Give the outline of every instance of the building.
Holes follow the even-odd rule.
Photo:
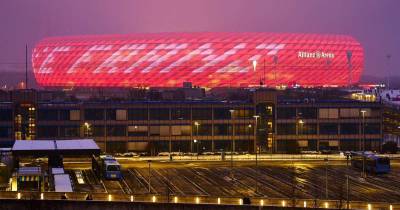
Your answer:
[[[47,38],[38,43],[32,53],[32,65],[37,82],[40,86],[51,87],[180,87],[184,82],[189,82],[196,86],[209,88],[220,87],[253,87],[261,85],[270,87],[299,85],[304,86],[345,86],[357,83],[363,70],[363,48],[354,38],[343,35],[251,33],[161,33],[159,34],[148,34],[93,36],[59,37]]]
[[[193,91],[195,97],[189,95],[185,98],[181,98],[180,94],[174,94],[172,89],[167,89],[165,96],[162,90],[135,90],[126,94],[126,98],[114,98],[104,95],[80,99],[77,92],[48,91],[18,90],[3,93],[3,100],[0,104],[0,142],[3,146],[10,145],[14,139],[63,139],[94,138],[101,149],[110,152],[145,151],[154,154],[161,152],[206,152],[229,151],[233,148],[236,152],[254,152],[258,149],[263,152],[293,152],[313,150],[360,150],[365,141],[365,150],[379,150],[382,142],[382,111],[381,104],[376,102],[362,102],[344,98],[345,94],[339,90],[317,89],[296,89],[281,91],[269,89],[217,89],[204,92],[204,96],[199,96],[198,91]],[[183,89],[176,89],[178,93]]]

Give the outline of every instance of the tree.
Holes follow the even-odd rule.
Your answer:
[[[397,143],[393,141],[389,141],[385,143],[382,146],[382,153],[387,153],[396,154],[398,150]]]

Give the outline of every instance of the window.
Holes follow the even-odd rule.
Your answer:
[[[211,121],[212,117],[212,109],[210,108],[193,108],[192,111],[192,119],[195,120],[206,120],[210,119]]]
[[[198,134],[197,131],[197,126],[194,125],[192,126],[193,130],[193,135],[196,136],[194,135],[203,136],[211,136],[212,134],[212,125],[210,124],[200,124],[198,127]]]
[[[244,108],[246,109],[235,109],[234,114],[234,118],[237,119],[251,119],[253,117],[254,113],[253,109],[249,108]]]
[[[116,120],[116,110],[114,109],[107,109],[106,114],[107,114],[106,117],[107,120]]]
[[[319,109],[319,118],[324,119],[337,119],[339,115],[338,110],[337,108],[323,108]]]
[[[320,123],[320,128],[319,128],[320,130],[319,131],[321,135],[337,135],[338,133],[338,124],[334,123]]]
[[[39,109],[37,113],[38,115],[38,120],[51,121],[59,120],[58,119],[58,110],[54,109]]]
[[[313,123],[305,123],[303,124],[299,124],[299,131],[298,129],[299,134],[301,134],[312,135],[317,134],[317,124]]]
[[[155,109],[151,109],[149,110],[150,116],[150,120],[169,120],[169,109],[167,108],[153,108]]]
[[[119,120],[124,121],[122,120],[127,120],[127,110],[123,110],[119,109],[117,110],[116,111],[116,120]]]
[[[148,126],[140,126],[134,125],[132,126],[128,126],[128,136],[147,136],[148,134]]]
[[[12,129],[11,127],[2,127],[4,126],[0,127],[0,137],[3,138],[7,138],[11,137]]]
[[[37,129],[37,136],[40,138],[51,138],[58,137],[58,130],[57,126],[38,126]]]
[[[0,109],[0,121],[12,121],[13,119],[13,114],[11,109]]]
[[[171,127],[171,135],[176,136],[190,136],[191,126],[189,125],[174,125],[172,126]]]
[[[174,108],[172,109],[171,110],[171,119],[174,120],[190,120],[190,109],[188,108]]]
[[[79,137],[79,126],[61,126],[60,129],[60,137]]]
[[[171,127],[164,125],[157,125],[159,126],[154,125],[152,126],[150,126],[150,136],[169,136],[170,134],[169,128]]]
[[[235,128],[235,133],[238,135],[254,135],[253,125],[251,124],[240,124],[242,125],[237,125]]]
[[[295,119],[296,117],[296,109],[294,108],[277,108],[277,118],[280,119]]]
[[[343,118],[356,118],[360,116],[360,110],[355,108],[344,108],[340,109],[340,117]]]
[[[92,135],[95,137],[100,137],[104,136],[104,126],[99,125],[95,125],[91,127],[92,131]]]
[[[59,110],[59,120],[70,120],[70,110]]]
[[[229,110],[231,109],[227,108],[215,108],[214,111],[214,118],[215,120],[226,119],[230,119],[231,117],[230,111]]]
[[[128,120],[148,120],[148,109],[144,108],[135,108],[133,109],[129,109],[128,112]]]
[[[86,120],[104,120],[104,109],[86,109],[84,113],[85,119]]]
[[[379,123],[367,123],[369,124],[365,124],[365,129],[364,129],[366,134],[380,134],[381,132],[381,127]]]
[[[222,136],[231,135],[232,132],[231,125],[227,124],[215,124],[214,127],[214,135],[220,135]]]
[[[296,124],[294,123],[278,123],[277,126],[277,131],[278,135],[292,135],[296,134]]]
[[[359,132],[359,124],[355,123],[342,123],[344,124],[340,124],[340,133],[343,134],[358,134]]]
[[[126,136],[126,126],[107,126],[107,135],[110,136]]]
[[[317,117],[317,109],[315,108],[310,108],[306,107],[308,108],[299,108],[298,111],[298,115],[300,118],[307,119],[316,119]]]
[[[69,120],[73,121],[77,121],[80,120],[80,110],[70,110],[69,113]]]

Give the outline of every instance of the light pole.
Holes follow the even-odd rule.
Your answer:
[[[258,156],[259,148],[257,131],[258,129],[258,118],[261,116],[257,115],[254,115],[255,123],[254,133],[255,137],[255,155],[256,171],[257,176],[258,174]],[[256,177],[256,182],[255,191],[257,194],[258,190],[258,180]]]
[[[84,125],[84,137],[89,137],[90,135],[90,128],[91,130],[90,126],[92,126],[87,122],[85,122]]]
[[[328,199],[328,158],[326,158],[324,159],[325,163],[325,199]]]
[[[195,121],[194,124],[196,127],[196,138],[200,138],[198,136],[198,132],[200,124],[199,122]],[[199,145],[197,143],[197,158],[198,160],[199,151],[199,147],[198,149]],[[200,144],[200,139],[199,142]]]
[[[197,139],[194,139],[193,142],[196,147],[197,153],[196,158],[197,156],[197,161],[198,159],[198,143]]]
[[[148,181],[148,192],[151,193],[151,160],[148,160],[148,174],[149,172]]]
[[[231,115],[232,125],[232,135],[231,150],[231,161],[230,168],[231,166],[230,175],[232,180],[234,179],[233,170],[233,160],[234,144],[234,120],[233,122],[234,118],[234,111],[232,108],[230,111]]]
[[[366,160],[365,155],[365,116],[366,110],[361,110],[362,118],[362,136],[363,134],[362,149],[363,159],[362,176],[364,178],[366,178],[365,165],[365,158]]]

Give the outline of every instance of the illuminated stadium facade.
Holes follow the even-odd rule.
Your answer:
[[[33,68],[36,79],[39,85],[47,87],[179,87],[185,82],[190,82],[194,85],[204,87],[250,87],[262,84],[269,86],[298,84],[304,86],[344,86],[357,83],[363,70],[363,50],[360,44],[352,37],[340,35],[294,34],[252,33],[162,33],[158,34],[148,34],[62,37],[48,38],[41,41],[36,45],[32,55]]]

